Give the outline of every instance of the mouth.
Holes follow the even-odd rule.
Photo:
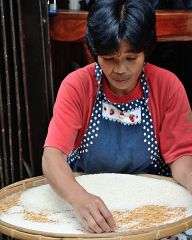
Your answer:
[[[113,81],[119,83],[123,83],[129,81],[126,79],[112,79]]]

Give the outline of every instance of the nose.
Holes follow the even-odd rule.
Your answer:
[[[120,74],[124,74],[126,72],[126,68],[125,63],[120,62],[116,62],[114,66],[114,70],[113,68],[114,73]]]

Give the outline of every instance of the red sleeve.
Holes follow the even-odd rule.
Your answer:
[[[67,155],[74,149],[76,149],[80,144],[84,135],[84,133],[88,125],[90,116],[91,116],[93,104],[94,102],[98,87],[97,81],[95,79],[95,64],[93,63],[77,70],[71,73],[66,77],[62,83],[58,92],[56,100],[53,111],[53,116],[50,122],[47,135],[44,146],[48,146],[57,148],[63,152]]]
[[[58,92],[56,100],[53,111],[53,116],[50,122],[47,135],[44,146],[49,146],[57,148],[63,152],[67,155],[73,150],[76,138],[79,130],[82,126],[82,105],[81,86],[75,87],[67,80],[75,75],[74,74],[68,76],[62,83]],[[79,79],[76,79],[77,84]],[[79,88],[79,91],[76,90]]]
[[[160,139],[160,145],[161,153],[166,163],[170,163],[183,156],[188,155],[192,155],[192,120],[190,120],[191,110],[187,96],[184,88],[180,81],[175,77],[174,81],[172,81],[169,92],[167,92],[168,97],[167,98],[166,108],[159,135]]]

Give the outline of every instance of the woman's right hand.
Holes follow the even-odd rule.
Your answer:
[[[43,171],[49,183],[56,192],[60,196],[68,202],[74,209],[82,224],[87,231],[95,233],[110,232],[115,230],[115,222],[111,213],[107,208],[104,202],[100,198],[89,193],[76,181],[74,176],[67,162],[67,156],[62,153],[61,151],[51,147],[45,147],[42,161]]]
[[[89,193],[85,191],[83,191],[79,194],[77,193],[74,200],[71,204],[81,223],[88,232],[94,233],[111,232],[115,231],[116,227],[116,225],[114,219],[112,215],[101,198]]]

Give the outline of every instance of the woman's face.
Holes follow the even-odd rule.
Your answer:
[[[122,42],[120,45],[120,48],[118,52],[114,54],[110,55],[99,55],[98,58],[98,62],[104,73],[107,79],[107,84],[108,82],[109,87],[115,94],[120,95],[124,95],[130,92],[136,86],[140,76],[143,67],[144,61],[144,53],[142,52],[137,53],[132,51],[130,45],[126,43]]]

